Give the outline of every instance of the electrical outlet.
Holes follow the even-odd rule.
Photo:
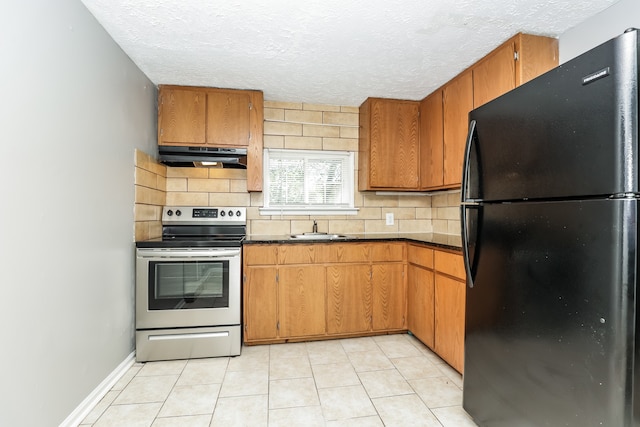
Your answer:
[[[392,213],[386,213],[386,225],[393,225],[394,223],[394,214]]]

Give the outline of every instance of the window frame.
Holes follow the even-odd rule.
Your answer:
[[[282,149],[270,148],[263,151],[263,178],[264,182],[263,199],[263,206],[260,210],[260,215],[356,215],[358,210],[355,206],[355,156],[353,152],[349,151]],[[269,193],[270,185],[269,169],[270,154],[274,153],[282,153],[296,157],[297,154],[300,158],[314,156],[318,156],[330,158],[346,158],[347,170],[343,172],[343,178],[346,182],[342,185],[345,192],[349,202],[342,206],[336,205],[330,205],[326,206],[313,204],[284,206],[271,206]],[[308,183],[305,179],[305,194],[307,191],[307,187]]]

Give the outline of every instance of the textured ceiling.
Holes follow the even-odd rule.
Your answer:
[[[358,106],[367,96],[421,99],[517,32],[556,36],[616,2],[612,0],[273,0],[216,1],[204,0],[82,0],[99,22],[148,77],[156,84],[174,84],[263,90],[265,99],[270,100]]]

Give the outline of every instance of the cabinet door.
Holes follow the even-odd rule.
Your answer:
[[[206,101],[206,91],[179,89],[160,87],[159,99],[158,142],[162,145],[189,145],[205,143]]]
[[[462,174],[462,166],[468,127],[468,114],[473,108],[473,84],[471,71],[469,70],[460,75],[445,86],[443,90],[444,154],[444,179],[443,186],[456,187],[460,186]]]
[[[275,267],[250,267],[245,269],[244,298],[244,341],[251,341],[269,339],[277,338],[277,292],[276,275],[277,271]]]
[[[248,146],[249,144],[251,126],[250,121],[250,109],[251,101],[250,96],[247,92],[241,91],[232,91],[216,90],[207,93],[207,125],[206,140],[207,144],[215,147],[224,146]]]
[[[379,188],[395,188],[418,189],[418,167],[419,121],[418,102],[381,99],[373,99],[371,104],[370,115],[370,160],[369,179],[370,187]]]
[[[327,289],[327,333],[332,334],[339,334],[371,331],[371,315],[372,291],[370,277],[370,264],[338,264],[329,266],[326,271]]]
[[[429,270],[409,263],[408,268],[407,293],[407,311],[408,329],[421,341],[430,348],[434,349],[434,335],[435,331],[434,326],[434,272]]]
[[[464,331],[465,309],[465,297],[466,287],[465,282],[461,281],[436,273],[435,276],[435,351],[454,368],[460,372],[463,373],[464,351]]]
[[[443,186],[443,99],[441,90],[437,90],[422,101],[420,105],[420,185],[423,189]]]
[[[280,337],[285,338],[324,335],[326,331],[325,318],[325,266],[310,265],[312,266],[288,266],[279,268],[278,295],[279,320],[280,324]]]
[[[474,109],[515,88],[516,84],[515,47],[514,42],[503,44],[499,49],[494,51],[485,59],[473,68],[473,99]]]
[[[405,285],[403,279],[404,265],[397,263],[377,263],[372,265],[372,287],[373,291],[372,300],[373,305],[372,314],[372,327],[374,331],[403,329],[405,325],[406,299]]]

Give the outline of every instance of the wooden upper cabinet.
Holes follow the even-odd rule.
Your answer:
[[[520,33],[505,42],[476,64],[473,68],[474,109],[525,83],[558,65],[558,43],[557,39]]]
[[[521,85],[558,65],[558,39],[519,33],[505,42],[469,68],[424,99],[420,105],[420,185],[422,189],[429,190],[459,188],[461,183],[462,167],[468,127],[468,115],[470,111]],[[441,96],[441,110],[437,107]]]
[[[205,91],[189,89],[165,89],[161,85],[160,90],[158,108],[159,108],[158,137],[159,144],[172,145],[206,144],[206,107],[207,95]]]
[[[510,41],[491,53],[488,57],[479,63],[473,70],[473,104],[474,108],[478,107],[515,88],[516,86],[516,78],[515,41]]]
[[[206,141],[208,145],[217,146],[229,146],[240,147],[249,145],[251,131],[250,118],[251,100],[249,94],[243,91],[230,91],[220,90],[207,93],[207,124]]]
[[[468,127],[468,114],[473,108],[473,78],[471,70],[467,70],[445,85],[443,89],[443,138],[444,144],[443,153],[443,188],[460,187],[462,175],[462,167]]]
[[[420,106],[420,184],[422,189],[427,189],[442,186],[444,181],[443,166],[443,103],[442,90],[438,90],[433,93],[421,101]]]
[[[414,190],[419,189],[419,103],[414,101],[374,98],[369,98],[360,107],[359,175],[359,190],[399,189]]]

